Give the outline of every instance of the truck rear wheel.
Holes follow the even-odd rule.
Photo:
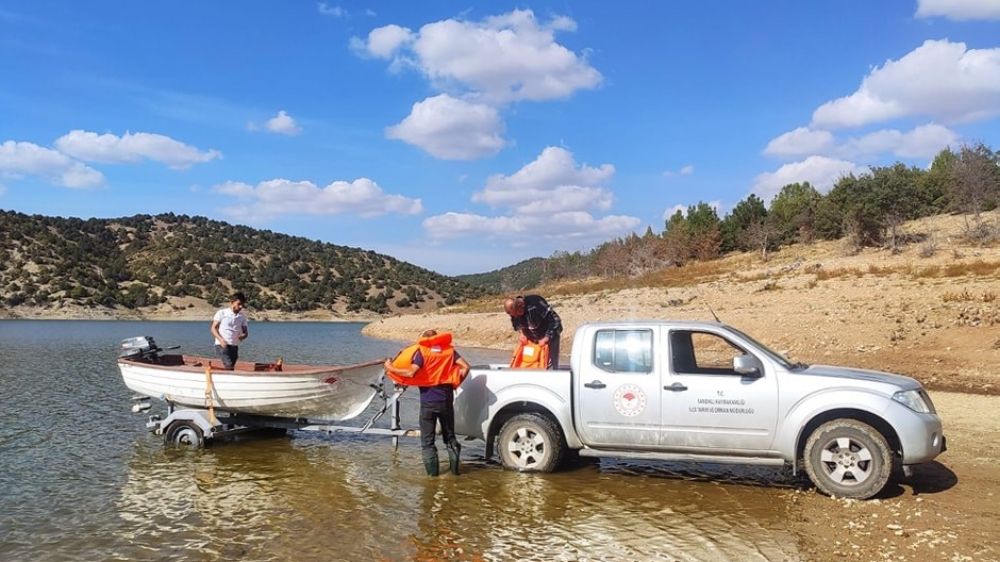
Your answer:
[[[559,465],[565,449],[561,432],[554,422],[545,416],[535,413],[527,413],[514,416],[504,424],[499,434],[499,452],[501,461],[504,467],[522,472],[552,472]]]
[[[804,454],[805,468],[810,479],[820,491],[830,496],[861,499],[867,499],[879,493],[887,484],[893,468],[892,453],[886,440],[878,430],[862,422],[851,419],[836,419],[819,426],[809,437],[805,445]]]

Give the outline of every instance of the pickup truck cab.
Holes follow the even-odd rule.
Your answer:
[[[791,362],[733,327],[713,322],[639,321],[581,325],[574,337],[570,368],[553,371],[511,369],[497,365],[474,367],[455,396],[456,433],[486,440],[488,458],[498,449],[501,464],[516,471],[554,471],[566,455],[711,462],[803,467],[820,492],[839,497],[868,498],[881,492],[898,466],[906,473],[911,465],[928,462],[946,449],[941,422],[926,391],[913,378],[874,371]]]

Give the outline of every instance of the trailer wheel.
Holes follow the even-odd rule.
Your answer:
[[[853,419],[836,419],[821,425],[808,438],[804,451],[805,468],[810,479],[822,493],[832,496],[845,498],[866,499],[879,493],[887,484],[893,468],[892,453],[886,440],[879,431],[869,425]]]
[[[526,413],[513,416],[504,424],[499,434],[499,451],[501,461],[504,467],[522,472],[552,472],[559,465],[565,449],[560,429],[547,417],[534,413]]]
[[[196,449],[202,448],[206,445],[202,429],[195,423],[191,421],[175,421],[168,427],[164,433],[164,440],[166,444],[178,447],[188,447]]]

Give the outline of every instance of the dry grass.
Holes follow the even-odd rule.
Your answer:
[[[864,275],[860,269],[852,267],[844,267],[846,268],[827,269],[823,269],[816,272],[816,281],[822,281],[844,277],[860,277]]]
[[[958,277],[970,275],[973,276],[996,276],[1000,270],[1000,262],[985,262],[981,260],[977,260],[969,263],[956,263],[945,266],[943,273],[943,277]]]
[[[967,289],[960,292],[945,292],[941,297],[944,302],[966,302],[971,301],[975,299],[971,293]]]
[[[965,289],[960,292],[945,292],[941,297],[943,302],[975,302],[980,301],[984,303],[991,303],[995,301],[998,295],[995,292],[987,290],[978,296],[967,289]]]

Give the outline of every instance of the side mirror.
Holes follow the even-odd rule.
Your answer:
[[[746,377],[755,378],[759,378],[763,376],[763,369],[759,360],[755,357],[748,354],[733,357],[733,368],[735,372]]]

